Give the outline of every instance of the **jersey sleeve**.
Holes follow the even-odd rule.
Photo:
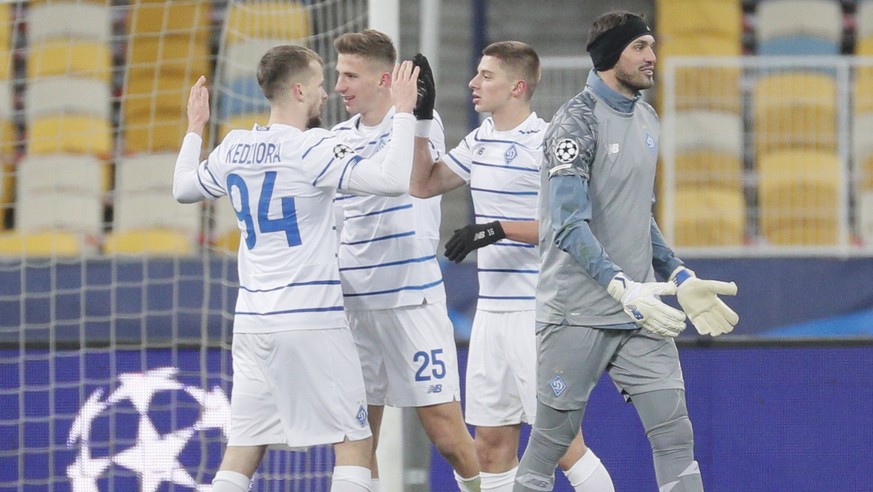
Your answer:
[[[543,164],[550,178],[561,175],[574,175],[579,176],[586,180],[590,178],[592,164],[597,151],[597,123],[593,113],[594,105],[592,98],[584,92],[570,101],[557,112],[548,129],[544,138],[544,160]]]
[[[209,154],[208,158],[197,167],[197,183],[203,191],[205,196],[209,199],[216,199],[227,194],[225,184],[225,178],[220,161],[220,156],[222,153],[223,145],[219,145]]]
[[[362,159],[352,148],[345,144],[331,132],[321,129],[313,129],[306,132],[308,136],[304,141],[301,157],[305,164],[303,170],[306,174],[308,180],[315,188],[326,188],[339,189],[343,188],[343,183],[347,182],[352,167]]]
[[[473,157],[472,145],[475,139],[478,128],[468,134],[465,138],[442,159],[449,169],[469,184],[471,177],[471,172]]]

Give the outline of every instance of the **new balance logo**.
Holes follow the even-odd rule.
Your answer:
[[[485,231],[481,231],[474,234],[473,239],[474,241],[478,241],[484,239],[485,235]]]
[[[442,389],[442,385],[440,384],[429,385],[427,392],[427,394],[434,394],[441,393]]]

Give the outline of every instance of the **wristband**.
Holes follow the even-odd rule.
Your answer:
[[[415,130],[414,137],[429,138],[431,134],[431,129],[433,120],[416,120]]]

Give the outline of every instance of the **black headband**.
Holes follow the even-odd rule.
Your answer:
[[[602,71],[611,69],[618,61],[623,50],[633,41],[641,36],[652,33],[650,29],[642,19],[637,17],[631,17],[625,23],[612,28],[604,32],[598,37],[587,45],[586,49],[590,54],[595,70]]]

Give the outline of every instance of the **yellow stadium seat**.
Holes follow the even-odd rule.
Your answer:
[[[106,43],[102,42],[79,40],[72,42],[68,40],[51,40],[29,45],[27,60],[27,75],[29,79],[35,79],[39,77],[62,75],[70,75],[95,78],[111,83],[111,72],[112,68],[110,46]]]
[[[742,34],[742,21],[743,15],[741,2],[733,0],[657,0],[655,4],[656,14],[656,30],[659,41],[668,41],[675,37],[703,34],[711,36],[734,39],[740,41]]]
[[[219,139],[223,139],[232,129],[250,129],[256,124],[266,125],[269,120],[269,114],[250,113],[252,114],[240,114],[232,116],[221,122],[219,126]]]
[[[168,151],[178,151],[186,131],[187,125],[184,115],[178,111],[174,113],[158,113],[152,118],[147,115],[143,117],[125,121],[123,131],[124,138],[123,151],[128,154],[135,153],[150,153]]]
[[[153,115],[168,114],[175,114],[179,117],[185,117],[185,110],[191,86],[196,80],[196,76],[175,76],[158,78],[146,77],[147,73],[140,71],[130,71],[122,95],[122,110],[125,121],[134,120],[141,118],[149,118]]]
[[[767,154],[758,160],[759,233],[772,245],[833,245],[838,243],[839,219],[839,187],[841,164],[837,153],[818,150],[788,150]]]
[[[755,148],[758,158],[771,151],[798,147],[831,151],[836,149],[836,129],[837,125],[836,110],[837,90],[834,78],[824,73],[806,72],[766,74],[756,82],[753,94],[753,117]]]
[[[128,31],[134,38],[149,33],[159,33],[165,35],[182,35],[186,37],[194,36],[198,43],[208,43],[210,35],[210,8],[211,2],[207,0],[189,0],[185,2],[146,1],[136,0],[133,4],[127,19],[128,23]]]
[[[225,19],[223,39],[225,44],[229,44],[250,39],[266,38],[283,39],[289,43],[294,42],[301,43],[311,35],[309,14],[305,6],[297,2],[287,1],[260,1],[256,2],[231,2],[228,6]]]
[[[676,110],[697,109],[705,109],[732,112],[738,114],[742,111],[739,67],[712,66],[697,63],[677,68],[675,75],[676,81]],[[656,45],[656,52],[660,66],[666,60],[674,56],[740,56],[742,47],[740,40],[710,36],[700,34],[675,38]],[[657,84],[663,99],[664,84]]]
[[[147,229],[109,233],[103,246],[103,253],[110,255],[138,255],[161,256],[185,256],[194,254],[197,250],[188,234],[174,230],[160,229]]]
[[[103,118],[86,115],[48,115],[34,118],[29,123],[27,138],[27,152],[32,155],[47,154],[62,152],[93,154],[105,159],[109,157],[112,147],[112,130],[110,121]]]
[[[10,232],[0,233],[0,256],[11,257],[22,257],[26,256],[37,257],[77,257],[92,250],[94,246],[78,234],[61,231],[51,231],[28,234],[23,234],[16,232]]]
[[[873,112],[873,67],[868,66],[866,67],[859,67],[856,71],[854,81],[854,110],[856,114]]]
[[[2,3],[0,6],[0,52],[9,53],[12,45],[11,38],[12,40],[13,25],[14,20],[12,14],[14,5],[7,3]]]
[[[701,187],[677,189],[675,199],[675,245],[681,247],[736,246],[744,244],[746,221],[746,207],[742,191],[701,186]]]
[[[192,74],[196,77],[209,74],[210,49],[207,43],[194,40],[187,36],[162,36],[146,38],[133,38],[128,45],[127,66],[128,71],[139,70],[150,70],[159,77],[172,74]],[[146,76],[145,72],[141,76]]]

